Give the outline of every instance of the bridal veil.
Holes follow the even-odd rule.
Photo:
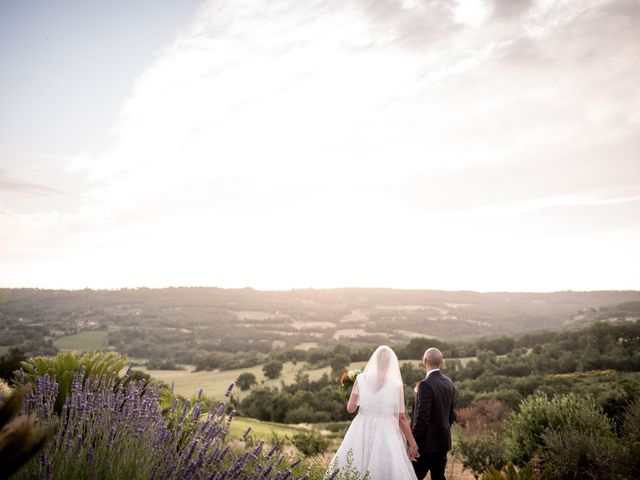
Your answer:
[[[376,349],[367,363],[362,374],[358,375],[354,388],[358,396],[358,403],[361,414],[394,415],[397,419],[400,414],[405,412],[403,384],[397,357],[390,347],[383,345]]]

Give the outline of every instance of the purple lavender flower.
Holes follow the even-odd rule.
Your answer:
[[[270,459],[276,451],[277,451],[281,444],[281,441],[279,440],[278,439],[275,443],[265,456],[265,458]]]
[[[42,452],[38,462],[31,462],[17,475],[16,479],[41,478],[75,478],[80,474],[83,478],[104,478],[105,474],[112,478],[125,478],[133,467],[143,480],[159,478],[211,479],[262,478],[266,480],[293,479],[290,469],[285,470],[282,454],[275,457],[276,444],[265,456],[263,443],[258,444],[255,449],[235,455],[226,443],[226,434],[236,413],[234,409],[226,416],[227,405],[222,403],[216,411],[209,411],[205,420],[200,419],[203,405],[199,400],[192,404],[186,400],[178,412],[176,398],[172,399],[172,409],[163,417],[158,390],[153,388],[143,389],[134,382],[124,382],[112,377],[87,377],[84,371],[68,377],[71,384],[71,391],[61,408],[55,433]],[[60,388],[54,378],[46,375],[35,377],[32,391],[25,400],[24,413],[33,414],[46,424],[56,420],[54,405]],[[251,431],[249,427],[242,437],[246,439]],[[230,395],[233,383],[226,392]]]
[[[235,382],[232,382],[228,387],[225,393],[225,397],[229,397],[230,396],[232,391],[235,386]]]

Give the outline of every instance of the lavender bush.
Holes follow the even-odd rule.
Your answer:
[[[111,376],[115,377],[113,383],[117,385],[122,381],[131,379],[119,375],[130,363],[128,358],[115,352],[102,352],[90,351],[85,353],[71,352],[60,352],[54,358],[42,357],[34,357],[22,362],[19,381],[33,383],[36,377],[47,375],[54,378],[58,384],[58,392],[55,405],[55,413],[60,413],[66,397],[70,394],[75,373],[84,372],[84,379],[96,377]]]
[[[33,389],[25,400],[22,414],[34,414],[44,426],[57,422],[53,436],[41,453],[16,474],[17,479],[108,479],[119,478],[142,479],[266,479],[280,480],[300,478],[301,466],[289,465],[276,446],[267,451],[262,443],[251,450],[235,453],[225,440],[234,412],[227,414],[227,406],[223,403],[216,409],[211,409],[203,419],[201,404],[187,401],[178,407],[177,399],[173,401],[169,413],[170,423],[161,413],[158,389],[144,388],[135,382],[114,382],[114,376],[86,376],[84,372],[74,374],[70,393],[66,398],[58,419],[54,408],[60,387],[53,377],[45,375],[33,377]]]

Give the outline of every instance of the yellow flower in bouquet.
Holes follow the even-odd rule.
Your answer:
[[[342,374],[339,380],[339,383],[342,394],[348,399],[350,397],[352,389],[358,374],[362,373],[362,369],[352,369]]]

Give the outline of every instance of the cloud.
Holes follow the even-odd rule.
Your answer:
[[[492,0],[491,2],[493,9],[493,15],[500,20],[511,20],[521,16],[527,12],[535,3],[533,0]]]
[[[67,195],[67,193],[58,189],[50,187],[11,178],[4,169],[0,169],[0,192],[13,192],[23,194],[48,195]]]
[[[621,246],[615,255],[635,259],[631,244],[639,239],[634,212],[640,192],[640,106],[635,79],[640,76],[640,63],[635,48],[637,9],[627,2],[385,1],[338,2],[269,1],[205,2],[196,18],[136,81],[116,126],[117,142],[99,155],[73,157],[72,171],[86,171],[88,185],[75,209],[24,214],[4,211],[5,243],[15,254],[70,258],[69,283],[89,279],[97,285],[190,283],[267,287],[354,285],[426,286],[460,288],[544,289],[601,286],[614,272],[617,280],[631,282],[632,275],[602,266],[597,276],[580,276],[580,254],[601,251],[603,235]],[[512,259],[492,265],[488,259],[535,249],[540,255],[524,258],[517,271]],[[550,285],[542,265],[552,263],[562,270]],[[570,249],[577,238],[583,239],[583,249]],[[50,270],[61,260],[48,260]]]

